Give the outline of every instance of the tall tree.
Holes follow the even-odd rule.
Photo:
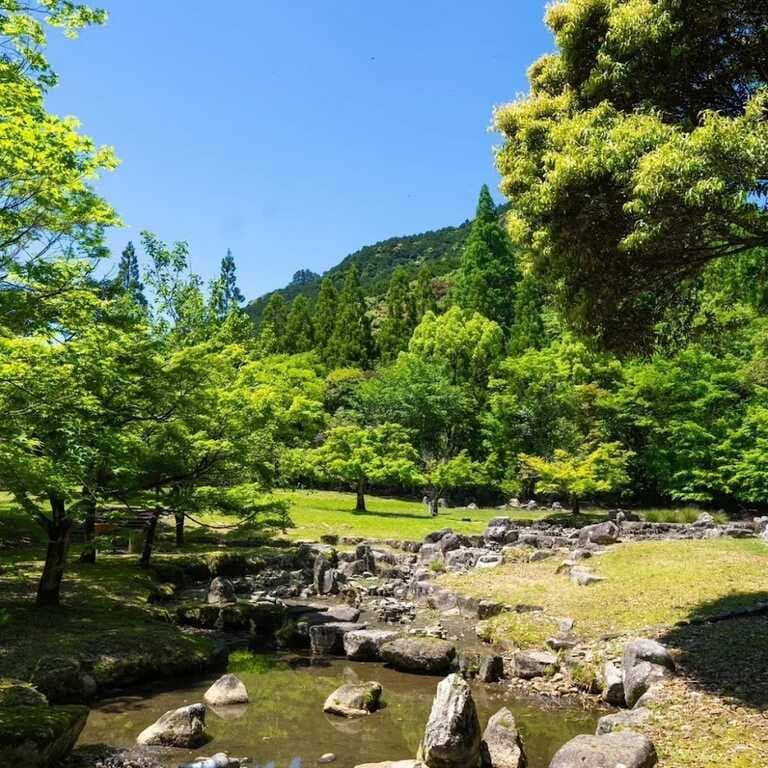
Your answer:
[[[292,302],[286,320],[284,338],[284,347],[287,352],[293,354],[310,351],[314,347],[315,337],[310,302],[306,296],[299,294]]]
[[[367,368],[372,360],[373,343],[365,298],[360,283],[357,269],[353,266],[347,271],[342,291],[339,296],[337,316],[333,331],[327,347],[327,358],[337,366],[351,365]]]
[[[480,192],[476,213],[460,262],[455,291],[457,301],[465,309],[478,312],[499,324],[506,333],[514,323],[514,294],[520,275],[515,256],[509,236],[501,223],[487,185],[483,185]]]
[[[271,295],[262,315],[259,326],[259,340],[264,352],[271,353],[284,351],[285,326],[287,315],[287,308],[285,300],[282,294],[276,292]]]
[[[218,314],[220,318],[224,318],[232,311],[238,308],[245,299],[237,284],[235,260],[230,249],[228,249],[226,255],[222,259],[219,278],[220,288],[218,295]]]
[[[316,346],[322,358],[327,361],[328,357],[327,350],[335,327],[338,304],[338,294],[330,278],[326,277],[321,282],[318,296],[314,306],[313,319]]]
[[[122,252],[118,266],[118,271],[116,279],[116,285],[121,291],[130,297],[133,302],[140,306],[147,307],[147,301],[143,291],[144,287],[141,281],[138,259],[133,242],[129,241],[125,248]]]
[[[768,244],[768,151],[766,50],[768,46],[768,5],[750,0],[681,2],[674,0],[619,2],[612,0],[565,0],[550,6],[545,17],[560,50],[537,60],[529,70],[531,93],[496,111],[495,125],[506,141],[496,158],[504,192],[512,202],[511,232],[532,250],[536,269],[556,291],[561,308],[575,327],[622,351],[647,345],[655,325],[686,292],[686,281],[699,274],[709,261]]]
[[[391,278],[385,301],[385,316],[376,339],[377,344],[383,360],[390,361],[394,359],[399,352],[407,348],[410,337],[416,325],[416,311],[414,298],[407,272],[402,266],[398,266],[394,271]]]
[[[539,349],[545,344],[545,331],[543,314],[544,306],[542,287],[539,280],[532,274],[525,274],[516,287],[514,306],[514,324],[510,332],[507,347],[509,354],[519,354],[528,349]]]
[[[428,264],[424,262],[418,271],[413,291],[417,322],[428,312],[437,313],[437,302],[432,282],[432,274]]]

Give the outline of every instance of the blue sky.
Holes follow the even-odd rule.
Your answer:
[[[294,271],[304,267],[322,272],[362,245],[390,237],[456,224],[472,214],[481,183],[497,188],[491,148],[499,139],[488,131],[492,107],[525,91],[527,66],[553,44],[542,22],[545,0],[461,0],[358,2],[351,0],[228,0],[227,4],[197,0],[101,0],[111,17],[106,27],[86,31],[73,43],[53,34],[49,53],[62,81],[49,97],[49,107],[57,113],[77,115],[96,142],[114,145],[123,164],[99,183],[99,189],[116,207],[128,226],[109,235],[115,251],[145,228],[168,240],[188,240],[194,269],[208,279],[215,274],[227,247],[235,254],[241,288],[249,299],[288,282]]]

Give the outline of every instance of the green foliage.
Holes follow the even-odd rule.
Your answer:
[[[543,288],[534,275],[529,273],[523,276],[516,286],[514,306],[514,324],[511,329],[507,346],[507,350],[510,355],[522,354],[529,349],[540,349],[546,343],[546,334],[543,315],[544,311],[544,303]]]
[[[768,10],[747,0],[725,3],[708,0],[693,5],[672,0],[619,2],[608,0],[566,0],[550,7],[546,19],[560,50],[541,59],[530,68],[531,93],[496,111],[495,124],[506,142],[496,157],[503,188],[513,206],[511,229],[516,239],[530,247],[537,270],[558,293],[561,308],[576,327],[618,350],[632,350],[647,342],[654,325],[685,292],[685,280],[698,275],[710,260],[766,245],[768,225],[765,209],[768,127],[764,117],[767,98],[764,59]]]
[[[294,354],[308,352],[313,349],[315,340],[314,328],[309,300],[303,295],[299,295],[293,300],[286,319],[283,345],[287,353]]]
[[[283,295],[275,293],[271,297],[262,315],[259,326],[259,345],[263,354],[271,354],[284,350],[285,328],[288,310]]]
[[[476,215],[463,251],[456,281],[456,300],[466,310],[477,312],[497,322],[505,332],[509,332],[514,322],[515,303],[511,298],[520,279],[520,274],[509,237],[501,223],[487,185],[482,185]]]
[[[315,303],[313,320],[315,340],[319,354],[324,360],[328,361],[328,348],[336,325],[338,306],[338,294],[332,281],[325,277],[321,283],[318,297]]]
[[[236,273],[236,266],[231,250],[228,249],[226,254],[221,263],[220,274],[218,281],[217,313],[219,317],[223,319],[231,312],[239,308],[240,304],[245,300],[237,284]]]
[[[373,342],[365,298],[361,288],[357,271],[353,266],[347,273],[342,291],[339,295],[337,312],[333,331],[328,342],[325,352],[327,359],[335,366],[352,366],[367,367],[371,361],[373,352]]]
[[[387,361],[393,360],[399,352],[407,348],[412,333],[416,325],[416,306],[406,270],[402,267],[397,267],[392,274],[390,285],[385,298],[385,316],[376,339],[382,360]]]

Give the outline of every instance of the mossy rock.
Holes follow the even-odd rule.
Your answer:
[[[0,753],[2,753],[4,765],[28,768],[53,768],[60,765],[63,760],[72,750],[86,722],[89,711],[87,707],[78,705],[56,706],[25,706],[0,707]]]
[[[230,578],[243,576],[258,569],[255,565],[250,562],[248,557],[243,554],[223,551],[212,553],[207,556],[207,564],[210,572],[213,577],[222,576]]]
[[[176,587],[174,583],[167,582],[155,586],[151,589],[147,598],[148,602],[154,604],[170,602],[176,597]]]
[[[0,678],[0,707],[35,706],[48,706],[48,701],[45,695],[39,691],[30,683],[10,678]]]
[[[221,606],[198,603],[182,605],[177,609],[176,616],[177,623],[204,629],[220,629],[226,631],[251,630],[260,637],[271,636],[282,626],[285,616],[285,610],[283,606],[269,602],[255,603],[243,601]]]
[[[183,625],[191,626],[204,629],[213,629],[219,617],[220,607],[215,605],[211,605],[204,603],[190,603],[179,606],[176,611],[176,620],[178,624]]]

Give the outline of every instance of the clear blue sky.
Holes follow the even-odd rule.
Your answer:
[[[49,54],[62,80],[48,100],[53,112],[78,115],[87,134],[116,148],[122,166],[99,183],[100,190],[116,207],[128,226],[109,235],[115,252],[144,228],[167,240],[188,240],[194,269],[209,279],[229,246],[236,257],[240,286],[249,299],[288,282],[294,270],[305,267],[322,272],[362,245],[390,237],[456,224],[471,215],[481,183],[498,188],[491,150],[499,138],[488,132],[492,107],[526,90],[525,70],[533,60],[553,47],[542,21],[545,0],[436,0],[432,1],[282,0],[101,0],[111,17],[106,27],[88,30],[72,43],[53,33]]]

